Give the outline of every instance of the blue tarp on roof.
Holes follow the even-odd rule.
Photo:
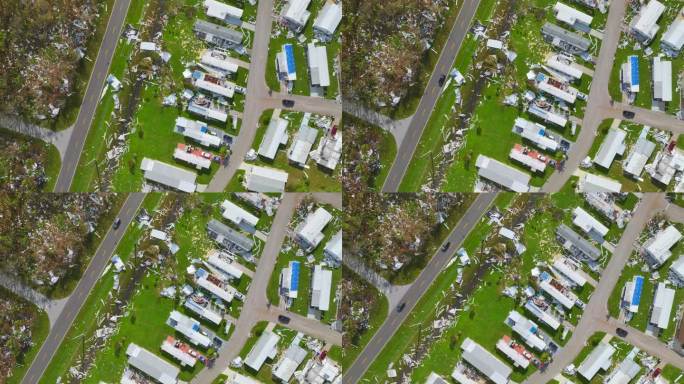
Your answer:
[[[294,292],[298,291],[298,287],[300,270],[300,262],[296,261],[292,262],[291,269],[290,290]]]
[[[632,299],[632,305],[639,305],[643,287],[644,278],[641,276],[636,276],[635,284]]]
[[[635,85],[639,85],[640,82],[639,77],[639,63],[637,55],[633,55],[629,57],[630,62],[631,74],[631,84]]]
[[[293,48],[292,44],[285,44],[283,47],[284,52],[286,57],[288,74],[292,74],[296,73],[295,59],[294,56]]]

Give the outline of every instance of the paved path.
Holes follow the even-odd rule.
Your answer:
[[[623,20],[626,10],[626,1],[613,1],[610,6],[607,23],[598,58],[595,68],[589,95],[589,100],[586,106],[579,136],[568,155],[564,171],[554,172],[543,186],[542,191],[547,192],[557,192],[564,186],[575,170],[579,169],[579,164],[587,155],[596,138],[599,125],[606,117],[602,111],[609,107],[610,101],[608,86],[614,62],[614,58],[620,38]]]
[[[395,120],[378,112],[365,107],[351,101],[343,100],[343,111],[352,115],[371,124],[375,125],[392,134],[395,140],[397,147],[401,147],[401,146],[411,123],[413,116],[399,120]]]
[[[263,320],[275,322],[279,314],[286,314],[273,305],[269,307],[266,291],[284,240],[288,233],[288,227],[298,203],[306,194],[290,193],[284,195],[283,199],[275,215],[267,241],[259,258],[255,274],[249,289],[239,318],[236,323],[236,327],[230,339],[218,351],[219,355],[212,369],[203,369],[191,382],[197,384],[211,384],[240,352],[250,336],[251,330],[256,323]],[[341,344],[341,336],[322,323],[299,316],[288,312],[286,315],[291,318],[291,322],[287,326],[291,328],[319,338],[330,343]]]
[[[58,149],[61,159],[64,159],[67,148],[73,130],[73,126],[61,131],[53,131],[24,121],[18,117],[0,114],[0,127],[5,128],[11,131],[44,141],[54,145]]]
[[[103,39],[92,71],[72,133],[62,161],[60,173],[55,186],[55,192],[65,192],[69,190],[76,171],[93,118],[96,111],[117,43],[122,31],[123,26],[131,0],[115,0]]]
[[[394,192],[398,191],[403,177],[414,155],[422,134],[439,97],[442,89],[438,83],[440,77],[451,69],[462,43],[465,38],[480,1],[476,0],[465,0],[453,26],[422,96],[421,100],[398,149],[396,157],[383,186],[382,192]]]
[[[105,235],[78,284],[71,294],[59,316],[23,379],[21,384],[34,384],[38,382],[63,340],[94,286],[102,275],[126,229],[133,220],[146,194],[142,193],[132,193],[127,198],[119,212],[118,216],[121,220],[121,227],[117,230],[110,228]]]
[[[53,300],[36,291],[19,280],[14,276],[3,271],[0,271],[0,285],[35,305],[46,312],[49,318],[51,328],[52,328],[62,311],[69,297],[66,298]]]
[[[651,193],[645,194],[627,225],[608,264],[602,273],[597,287],[590,299],[577,326],[568,342],[554,357],[553,361],[544,372],[536,372],[528,378],[527,383],[547,383],[573,361],[585,345],[588,338],[596,332],[603,329],[599,325],[601,321],[605,321],[609,318],[607,304],[610,296],[634,248],[634,244],[645,227],[649,219],[657,212],[662,210],[666,205],[663,194]],[[646,340],[633,334],[634,338],[655,349],[662,343],[657,339]]]
[[[265,74],[268,57],[268,50],[273,19],[272,16],[273,0],[259,0],[257,7],[256,25],[251,54],[247,85],[247,92],[244,107],[244,117],[240,131],[232,148],[231,158],[228,164],[217,171],[207,188],[206,192],[222,192],[238,170],[255,137],[260,116],[263,110],[260,104],[259,100],[267,95],[267,88],[265,82]]]
[[[451,242],[451,247],[445,252],[438,250],[400,301],[407,304],[401,312],[397,312],[394,307],[390,307],[390,312],[381,327],[375,334],[364,349],[344,375],[346,383],[357,383],[363,376],[369,366],[375,359],[400,326],[406,319],[418,301],[452,258],[454,254],[466,237],[475,226],[497,196],[495,193],[483,193],[478,196],[468,209],[465,214],[443,242]]]

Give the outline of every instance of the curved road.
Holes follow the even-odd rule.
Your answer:
[[[74,177],[94,115],[96,111],[115,49],[123,27],[131,0],[117,0],[114,4],[98,54],[84,95],[77,119],[73,127],[66,150],[63,157],[59,176],[56,182],[54,192],[68,192]]]
[[[131,193],[120,209],[119,214],[121,225],[116,231],[111,227],[105,235],[78,284],[70,295],[68,300],[36,356],[32,362],[21,383],[26,384],[37,384],[86,300],[90,292],[103,273],[126,229],[135,217],[139,207],[144,200],[145,194],[141,193]]]
[[[448,252],[442,252],[440,248],[430,260],[428,264],[401,299],[406,305],[402,312],[397,312],[394,307],[390,308],[390,312],[380,328],[371,339],[349,369],[344,374],[344,383],[356,383],[362,378],[369,366],[375,359],[408,316],[417,303],[454,255],[456,251],[496,198],[497,193],[480,193],[443,243],[452,242]]]
[[[441,93],[441,87],[438,83],[440,76],[449,72],[453,65],[456,57],[479,5],[480,0],[465,0],[452,28],[447,40],[422,96],[416,111],[412,118],[398,149],[397,154],[382,189],[383,192],[399,192],[399,187],[418,145],[423,131]]]

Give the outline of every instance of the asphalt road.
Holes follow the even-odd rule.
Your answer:
[[[618,243],[608,264],[602,273],[599,283],[591,297],[576,328],[573,332],[569,341],[560,351],[553,356],[553,361],[544,372],[536,372],[528,378],[527,383],[548,383],[567,366],[572,363],[575,358],[584,347],[589,337],[599,330],[610,330],[610,326],[600,324],[607,321],[609,315],[607,306],[608,300],[634,248],[634,244],[649,220],[655,213],[663,210],[666,205],[664,194],[649,193],[645,194],[628,223]],[[661,343],[657,338],[648,339],[635,335],[638,331],[632,330],[632,339],[640,342],[642,348],[649,345],[649,350],[659,350]],[[611,332],[615,331],[614,327]]]
[[[87,298],[91,290],[99,279],[110,260],[119,242],[124,235],[125,230],[134,218],[145,196],[143,193],[131,193],[128,197],[119,211],[119,216],[121,220],[121,226],[115,231],[112,227],[105,235],[78,284],[71,294],[56,322],[49,333],[23,379],[21,384],[35,384],[39,381]]]
[[[453,229],[444,242],[452,242],[448,252],[437,251],[406,293],[400,302],[406,303],[405,307],[401,312],[397,312],[395,307],[390,308],[390,313],[380,328],[344,375],[344,383],[357,383],[363,377],[369,366],[380,353],[386,344],[396,332],[399,326],[403,323],[418,301],[425,293],[429,287],[446,265],[452,258],[468,234],[479,221],[496,197],[497,193],[480,193],[458,223]]]
[[[577,170],[581,161],[587,156],[592,145],[596,138],[599,125],[607,117],[603,111],[608,108],[611,99],[608,90],[608,85],[614,61],[615,54],[620,38],[622,22],[626,11],[626,1],[613,1],[610,5],[609,13],[604,35],[596,64],[589,95],[589,100],[586,107],[580,133],[571,150],[566,161],[564,170],[560,172],[554,172],[547,181],[542,188],[544,192],[557,192],[564,186],[575,170]]]
[[[256,31],[254,37],[251,54],[242,124],[240,131],[232,148],[231,158],[227,166],[220,168],[215,174],[207,188],[207,192],[222,192],[239,168],[255,137],[259,119],[263,109],[259,100],[267,97],[268,91],[265,81],[265,75],[272,24],[273,0],[260,0],[257,5]]]
[[[462,43],[465,38],[480,1],[476,0],[465,0],[452,28],[447,40],[422,96],[416,111],[400,146],[393,164],[382,188],[382,192],[397,192],[401,182],[418,146],[422,133],[441,93],[441,88],[438,83],[440,76],[449,72],[452,67]]]
[[[122,32],[123,26],[131,0],[116,0],[111,13],[100,49],[88,83],[86,91],[62,162],[60,172],[54,188],[54,192],[68,192],[75,174],[82,151],[101,95],[118,40]]]

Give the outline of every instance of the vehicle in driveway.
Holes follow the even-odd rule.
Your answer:
[[[290,322],[290,318],[286,316],[282,315],[279,315],[278,317],[278,321],[283,324],[288,324]]]
[[[447,242],[443,244],[441,248],[442,252],[446,252],[449,248],[451,244],[451,242]]]
[[[635,112],[626,110],[624,110],[622,114],[623,114],[623,117],[630,119],[634,118],[635,116]]]
[[[295,105],[295,101],[290,99],[283,99],[282,102],[282,104],[284,107],[291,108]]]
[[[629,332],[622,328],[616,328],[616,333],[618,336],[623,338],[627,336]]]
[[[113,225],[113,229],[116,230],[120,227],[121,223],[121,219],[118,217],[117,217],[114,222]]]
[[[404,302],[400,304],[397,307],[397,312],[402,312],[406,305],[406,303]]]

